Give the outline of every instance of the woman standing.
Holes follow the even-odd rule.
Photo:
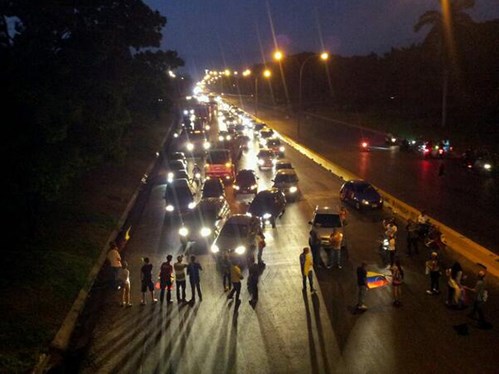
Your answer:
[[[124,307],[131,307],[132,305],[130,299],[130,273],[128,269],[128,265],[126,261],[122,261],[122,268],[120,274],[120,279],[122,287],[122,300],[121,305]]]
[[[404,276],[404,272],[402,266],[401,268],[400,260],[397,259],[394,264],[390,269],[392,274],[392,288],[393,296],[394,302],[393,300],[393,305],[398,307],[402,305],[400,300],[401,296],[401,287],[403,282]]]

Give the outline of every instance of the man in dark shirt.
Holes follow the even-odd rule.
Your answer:
[[[367,292],[368,287],[367,286],[367,263],[363,262],[362,263],[357,269],[357,275],[358,295],[358,299],[357,308],[361,310],[366,310],[367,306],[364,304],[365,300],[365,296]]]
[[[196,256],[190,256],[190,262],[187,267],[187,274],[188,274],[191,287],[192,294],[191,301],[193,304],[195,301],[195,293],[197,288],[198,295],[201,302],[202,300],[202,295],[200,287],[200,271],[203,270],[200,264],[196,262]]]
[[[159,276],[160,280],[160,303],[163,303],[164,299],[165,291],[166,288],[167,294],[167,303],[172,303],[171,298],[172,279],[173,267],[171,264],[172,256],[168,254],[167,261],[161,264]]]
[[[146,305],[145,296],[148,289],[150,293],[152,303],[156,303],[158,300],[154,296],[154,284],[152,280],[152,270],[153,266],[150,262],[149,258],[145,257],[143,260],[144,264],[141,268],[141,288],[142,296],[141,305]]]

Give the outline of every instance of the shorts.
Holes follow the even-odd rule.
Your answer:
[[[150,292],[154,291],[154,285],[152,281],[153,280],[145,280],[147,281],[142,281],[141,290],[143,293],[147,291],[148,288]]]

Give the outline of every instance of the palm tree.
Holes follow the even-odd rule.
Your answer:
[[[442,67],[442,120],[441,125],[445,128],[447,113],[447,98],[449,78],[449,71],[451,66],[451,62],[455,62],[456,58],[453,32],[456,27],[463,27],[473,23],[471,16],[464,11],[472,8],[475,4],[475,0],[437,0],[440,2],[442,11],[433,10],[425,12],[414,26],[415,33],[419,31],[426,26],[431,26],[431,29],[424,41],[429,47],[434,49],[441,61]]]

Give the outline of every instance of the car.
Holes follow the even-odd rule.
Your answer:
[[[257,178],[254,171],[250,169],[241,169],[237,174],[233,186],[234,192],[236,196],[239,194],[256,194],[258,189]]]
[[[232,139],[232,135],[227,131],[223,130],[218,132],[218,139],[220,142],[229,141]]]
[[[225,198],[212,197],[200,200],[198,204],[189,212],[183,217],[181,226],[178,231],[181,243],[185,245],[189,242],[193,242],[199,247],[208,248],[215,237],[218,233],[230,214],[230,206]]]
[[[205,131],[199,130],[192,131],[187,131],[183,137],[183,142],[181,143],[182,151],[187,152],[187,154],[194,156],[198,156],[203,154],[210,149],[211,145],[207,138]]]
[[[270,189],[263,190],[257,193],[255,197],[250,204],[247,212],[253,216],[259,217],[262,221],[262,226],[265,227],[266,222],[269,221],[274,229],[276,225],[276,218],[280,218],[285,212],[287,202],[283,193],[278,188],[268,188]]]
[[[261,231],[261,223],[259,218],[257,217],[245,214],[233,214],[224,223],[218,235],[211,246],[211,252],[218,256],[225,253],[229,254],[231,258],[235,260],[242,259],[244,255],[256,248],[257,233]]]
[[[187,159],[184,152],[174,152],[170,154],[168,158],[169,161],[179,160],[183,162],[185,166],[184,168],[187,169],[187,163],[188,165]]]
[[[243,150],[248,150],[252,145],[252,141],[250,137],[246,135],[238,135],[236,139],[236,142],[239,148]]]
[[[226,196],[225,191],[225,187],[221,179],[217,178],[209,178],[205,179],[201,188],[201,199],[210,198],[225,198]]]
[[[379,209],[383,208],[383,199],[381,196],[371,184],[363,180],[350,180],[343,184],[340,189],[340,199],[345,202],[352,204],[356,209],[360,210],[364,208]]]
[[[168,214],[176,214],[181,216],[194,208],[196,204],[195,201],[195,194],[193,190],[191,185],[187,179],[174,179],[171,183],[166,184],[165,194],[164,196],[166,204],[165,209]]]
[[[293,165],[292,164],[289,160],[283,159],[279,159],[281,160],[277,160],[274,165],[274,169],[277,171],[281,169],[294,169]]]
[[[255,134],[259,134],[259,133],[262,129],[267,127],[268,126],[264,123],[263,123],[258,122],[254,124],[253,129],[253,130]]]
[[[299,179],[294,169],[279,169],[272,180],[273,184],[273,187],[278,188],[286,197],[288,201],[292,200],[295,201],[301,198],[301,191],[298,183]]]
[[[270,149],[279,157],[284,157],[285,148],[280,139],[276,138],[271,138],[267,140],[266,144],[266,148]]]
[[[338,230],[343,234],[343,223],[340,215],[339,210],[329,206],[316,206],[312,218],[309,222],[311,226],[311,231],[314,231],[317,236],[320,240],[322,247],[328,249],[332,248],[330,241],[330,237],[334,229]],[[346,244],[346,240],[344,234],[343,237],[343,241],[341,245],[343,248]]]
[[[191,179],[186,169],[181,169],[177,170],[169,171],[167,174],[167,182],[170,183],[174,180],[177,179],[187,179],[191,184]]]
[[[266,147],[266,144],[269,139],[275,137],[275,134],[273,130],[269,128],[263,128],[263,129],[259,131],[258,135],[259,139],[259,142],[262,147]]]
[[[206,156],[205,169],[205,177],[214,178],[221,178],[225,182],[233,182],[235,175],[235,166],[233,162],[231,150],[227,149],[217,149],[213,149],[208,151]]]
[[[275,153],[271,150],[266,148],[261,148],[257,154],[257,158],[258,166],[259,170],[268,169],[272,169],[276,161]]]
[[[234,130],[237,135],[245,135],[247,130],[246,126],[242,124],[237,124],[234,126]]]

